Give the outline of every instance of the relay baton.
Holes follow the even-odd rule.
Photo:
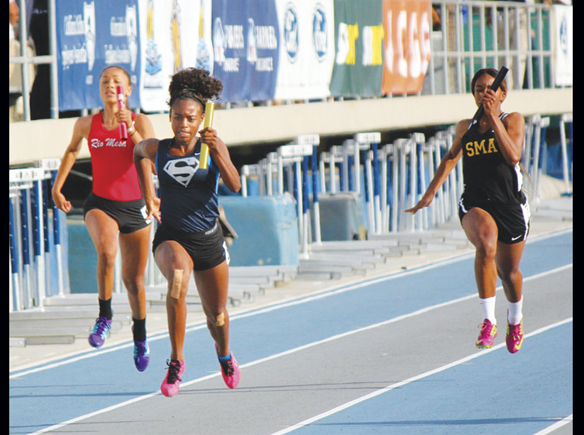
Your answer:
[[[117,86],[117,97],[118,105],[119,109],[125,109],[125,101],[123,91],[123,87],[121,86]],[[121,139],[125,141],[126,139],[127,141],[127,126],[125,122],[121,122],[120,125],[120,131]]]
[[[490,87],[495,93],[503,81],[508,71],[508,67],[502,66]],[[483,116],[484,112],[484,108],[482,104],[480,104],[473,118],[472,124],[478,121]]]
[[[213,122],[214,108],[214,103],[208,100],[205,107],[205,112],[204,129],[212,126]],[[202,142],[200,152],[199,165],[200,169],[207,169],[208,165],[208,158],[209,154],[208,145]]]

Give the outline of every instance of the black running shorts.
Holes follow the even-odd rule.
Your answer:
[[[526,200],[522,203],[508,203],[496,202],[488,200],[477,200],[467,197],[463,194],[460,199],[459,204],[459,216],[461,223],[463,218],[472,208],[477,207],[482,209],[489,213],[496,223],[498,230],[498,241],[507,244],[514,244],[526,240],[529,230],[530,211],[529,206]]]
[[[166,241],[172,240],[180,244],[186,251],[192,259],[194,266],[194,271],[203,271],[217,266],[225,261],[229,264],[229,256],[220,225],[217,221],[216,224],[209,230],[197,232],[186,232],[164,224],[164,223],[159,226],[156,232],[153,243],[152,252],[155,253],[159,245]]]
[[[143,199],[131,201],[116,201],[97,196],[92,191],[83,204],[84,218],[91,209],[98,209],[104,212],[118,223],[120,233],[128,234],[137,231],[147,226],[151,223],[151,219],[147,219],[148,215],[146,206]]]

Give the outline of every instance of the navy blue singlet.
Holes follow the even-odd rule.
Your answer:
[[[208,169],[204,170],[199,168],[199,161],[201,140],[199,139],[192,155],[184,156],[174,156],[168,151],[174,139],[160,140],[156,160],[156,168],[160,185],[159,190],[161,218],[163,223],[186,232],[196,232],[208,230],[214,226],[219,215],[217,190],[219,176],[219,172],[209,157]]]

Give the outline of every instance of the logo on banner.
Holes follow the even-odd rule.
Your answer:
[[[248,21],[248,30],[247,34],[248,40],[247,56],[246,58],[248,62],[253,64],[258,60],[257,53],[257,48],[255,34],[255,24],[253,19],[249,18]]]
[[[189,183],[197,171],[199,167],[199,161],[194,157],[188,157],[174,160],[170,160],[166,163],[164,167],[164,171],[176,181],[185,187],[187,187]]]
[[[138,34],[137,15],[137,11],[135,6],[126,6],[126,34],[127,38],[130,57],[131,70],[134,71],[135,69],[138,56]]]
[[[563,14],[560,25],[559,34],[560,47],[564,55],[568,55],[569,48],[568,39],[568,27],[567,16]]]
[[[90,72],[92,70],[95,60],[96,36],[95,5],[92,1],[91,3],[84,3],[83,14],[67,15],[63,16],[63,27],[65,37],[72,37],[83,36],[83,45],[79,42],[73,48],[69,48],[64,44],[61,53],[63,70],[68,70],[71,65],[86,63]]]
[[[91,71],[93,67],[95,60],[96,34],[95,7],[94,1],[90,3],[84,3],[84,24],[85,41],[87,54],[87,58],[88,70]]]
[[[109,22],[109,36],[111,36],[110,42],[104,46],[104,60],[107,65],[118,64],[129,64],[132,72],[135,68],[138,55],[138,36],[136,8],[126,6],[124,15],[118,16],[112,16]],[[116,38],[123,38],[121,41]]]
[[[324,61],[327,55],[328,47],[328,38],[327,40],[328,24],[326,10],[322,4],[318,3],[315,8],[313,15],[313,47],[318,60],[320,62]]]
[[[228,49],[237,51],[245,48],[245,42],[243,34],[243,26],[239,25],[223,25],[220,17],[217,17],[214,22],[213,27],[213,35],[214,61],[218,63],[222,68],[223,72],[239,72],[239,57],[227,57],[226,53]]]
[[[146,61],[145,70],[148,76],[154,76],[162,70],[162,57],[154,38],[154,28],[153,17],[154,13],[153,8],[153,0],[149,0],[147,8],[147,20],[146,29],[147,43],[145,53]],[[146,87],[158,87],[159,83],[152,83],[148,80],[145,80],[144,85]]]
[[[359,35],[359,24],[349,24],[341,22],[340,21],[338,29],[337,47],[336,64],[343,65],[356,65],[356,42]]]
[[[247,42],[248,46],[247,51],[247,61],[255,66],[256,71],[274,71],[274,62],[272,56],[260,57],[258,55],[258,50],[277,50],[278,46],[275,28],[272,26],[267,26],[255,25],[254,19],[250,18],[248,20]]]
[[[298,16],[296,9],[293,3],[288,3],[285,14],[284,23],[284,46],[289,59],[291,63],[295,62],[298,56],[299,48]]]
[[[366,66],[373,65],[382,65],[383,59],[383,46],[384,30],[382,25],[377,26],[363,26],[363,52],[362,65]]]
[[[205,39],[206,33],[206,28],[208,24],[207,20],[205,19],[204,8],[203,0],[200,1],[199,22],[199,38],[196,51],[197,52],[196,59],[196,64],[197,68],[201,68],[212,73],[213,64],[211,58],[211,44]]]
[[[383,4],[384,42],[384,72],[382,89],[384,93],[416,93],[421,91],[425,75],[431,56],[431,3],[427,0],[420,0],[416,2],[402,2],[398,0],[384,0]]]
[[[180,35],[181,31],[181,24],[180,15],[181,11],[177,1],[175,0],[173,4],[172,16],[171,20],[172,40],[173,53],[174,61],[174,71],[175,73],[182,69],[181,46],[181,39]]]

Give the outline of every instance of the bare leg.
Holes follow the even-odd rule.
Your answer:
[[[463,228],[469,240],[476,247],[475,266],[475,275],[479,296],[482,300],[496,295],[497,267],[495,260],[497,252],[497,244],[498,230],[495,222],[487,212],[479,208],[475,207],[470,210],[464,217],[462,221]]]
[[[523,278],[519,266],[525,245],[525,241],[518,243],[509,245],[499,242],[497,251],[496,260],[498,275],[501,278],[505,294],[509,302],[514,303],[522,299],[522,288]]]
[[[126,234],[120,233],[119,238],[122,262],[122,278],[128,293],[128,296],[133,318],[143,320],[146,316],[146,302],[144,276],[149,252],[150,236],[150,226],[132,233]]]
[[[217,351],[220,356],[226,356],[230,353],[229,342],[229,316],[226,308],[228,297],[228,282],[229,270],[226,262],[224,262],[213,268],[203,271],[199,271],[195,273],[195,280],[200,297],[202,301],[204,311],[207,317],[207,324],[210,332],[217,345]]]
[[[114,269],[118,246],[118,241],[117,237],[119,229],[116,221],[102,211],[97,209],[92,209],[86,215],[85,222],[97,253],[97,273],[98,295],[100,300],[108,300],[112,297],[114,282]]]
[[[156,263],[168,282],[168,291],[166,299],[167,315],[170,339],[172,348],[171,355],[171,359],[184,361],[184,343],[187,312],[186,301],[186,297],[188,290],[188,281],[193,268],[192,260],[183,247],[175,241],[165,241],[156,249],[155,256]],[[178,274],[174,274],[176,270],[181,270],[180,279],[177,279]],[[176,284],[176,288],[172,287]]]

